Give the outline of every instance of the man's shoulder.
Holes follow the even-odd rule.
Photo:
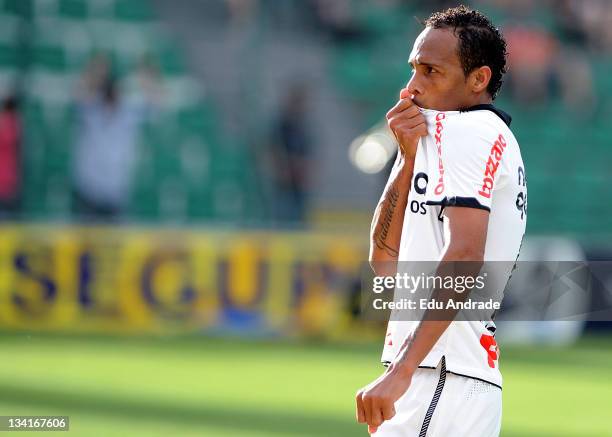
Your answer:
[[[450,113],[446,118],[446,126],[448,134],[447,139],[455,144],[462,145],[491,144],[498,140],[501,134],[504,140],[511,142],[517,142],[509,126],[510,118],[506,119],[502,118],[498,113],[489,109],[471,109],[464,111],[457,111]]]
[[[493,130],[506,132],[510,129],[511,117],[504,112],[490,105],[479,105],[474,107],[452,113],[453,116],[448,117],[448,121],[461,129],[465,129],[464,133],[467,135],[480,132]]]

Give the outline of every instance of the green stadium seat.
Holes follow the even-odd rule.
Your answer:
[[[58,9],[58,15],[62,17],[71,19],[80,20],[84,20],[89,18],[89,5],[87,0],[59,0]]]
[[[64,49],[58,46],[39,46],[32,49],[31,58],[31,65],[37,69],[42,69],[62,72],[66,70],[67,64],[66,55]]]
[[[364,28],[371,32],[382,36],[389,35],[395,35],[406,32],[408,25],[409,27],[412,23],[406,23],[405,16],[398,12],[398,7],[387,8],[378,6],[375,2],[363,2],[357,12],[358,20]]]
[[[44,193],[44,211],[47,218],[65,220],[69,218],[71,214],[71,184],[70,175],[62,171],[58,172],[51,172],[47,175]]]
[[[236,178],[228,177],[216,179],[211,191],[213,214],[214,219],[226,223],[235,223],[241,221],[245,215],[246,198],[243,186]]]
[[[174,111],[187,111],[199,105],[202,99],[202,93],[198,83],[189,76],[185,75],[180,76],[170,77],[165,79],[163,85],[165,93],[164,94],[164,103]],[[209,109],[201,107],[202,111],[207,111]],[[208,117],[204,113],[203,117]]]
[[[0,43],[0,68],[5,69],[15,69],[20,68],[23,64],[23,53],[21,48],[13,44],[8,44]]]
[[[79,70],[90,56],[93,49],[93,41],[92,32],[79,21],[57,18],[47,18],[34,21],[32,25],[32,30],[29,40],[29,62],[31,67],[37,69],[44,69],[57,72]]]
[[[122,21],[144,22],[151,21],[155,18],[150,4],[146,1],[142,0],[115,0],[114,15],[115,19]]]
[[[40,112],[46,121],[51,121],[59,116],[63,116],[65,112],[73,103],[74,88],[76,84],[77,77],[71,75],[52,73],[42,70],[34,70],[27,78],[25,84],[25,96]]]
[[[187,135],[198,135],[210,142],[214,143],[218,142],[218,120],[217,115],[211,105],[206,103],[203,103],[196,106],[183,108],[177,111],[176,116],[176,122],[179,129]]]
[[[32,17],[34,20],[49,19],[53,19],[58,17],[59,13],[59,0],[34,0],[32,4]]]
[[[0,0],[0,12],[3,14],[17,16],[24,18],[31,18],[33,9],[33,0]]]
[[[68,57],[63,45],[63,38],[65,29],[63,20],[59,20],[55,18],[47,18],[35,21],[32,27],[29,44],[30,49],[28,54],[29,58],[29,68],[39,70],[46,70],[52,72],[64,72],[68,66]]]
[[[169,76],[186,75],[186,68],[183,55],[176,47],[169,47],[161,50],[155,54],[158,65],[163,75]]]
[[[188,214],[192,221],[198,222],[204,220],[211,220],[214,216],[214,209],[212,205],[211,194],[210,190],[201,189],[197,190],[191,189],[189,192]]]
[[[591,58],[595,86],[599,98],[612,97],[612,81],[610,77],[610,71],[612,71],[612,61],[608,60],[605,58]]]
[[[26,217],[39,217],[44,215],[45,207],[45,188],[47,175],[45,171],[46,143],[45,135],[42,128],[28,129],[24,129],[24,142],[22,156],[22,167],[23,175],[22,198],[24,213]],[[25,126],[36,126],[28,116],[32,112],[28,112],[24,118]]]
[[[0,27],[0,43],[8,45],[19,45],[21,42],[21,30],[24,25],[24,20],[20,17],[16,16],[6,15],[0,13],[0,22],[3,24]]]
[[[152,147],[147,141],[148,125],[144,130],[140,148],[140,157],[135,172],[131,196],[132,199],[128,208],[128,214],[133,218],[142,221],[152,220],[158,217],[157,187],[159,180],[155,171],[154,163],[156,151]]]
[[[159,200],[159,214],[161,219],[165,221],[184,222],[187,218],[189,211],[189,193],[184,181],[179,175],[165,175],[160,181],[157,196]]]
[[[18,69],[10,68],[0,68],[0,94],[3,95],[13,92],[17,89],[21,75],[21,73]]]

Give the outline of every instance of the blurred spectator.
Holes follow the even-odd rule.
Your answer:
[[[311,145],[308,130],[307,116],[308,94],[308,88],[302,84],[291,86],[282,105],[280,115],[274,127],[272,147],[272,169],[274,173],[275,188],[273,207],[275,219],[282,222],[303,222],[306,216],[307,202],[307,196],[311,166]]]
[[[77,100],[78,129],[73,171],[76,211],[81,219],[119,219],[127,205],[131,191],[133,176],[137,159],[137,146],[140,129],[150,107],[151,99],[146,99],[139,101],[129,101],[121,96],[118,82],[111,72],[110,64],[105,57],[96,57],[88,67],[85,72]]]
[[[594,82],[592,69],[588,59],[582,50],[574,46],[567,46],[560,50],[557,62],[557,73],[564,106],[584,118],[592,117],[596,107],[596,96],[594,90]]]
[[[258,0],[225,0],[226,7],[228,12],[230,24],[238,28],[239,28],[248,24],[252,21],[256,14],[259,7],[259,3]]]
[[[585,46],[588,42],[588,32],[580,18],[580,13],[579,11],[582,6],[573,0],[559,0],[555,8],[552,8],[551,11],[555,20],[556,30],[563,42],[580,46]]]
[[[0,114],[0,218],[10,217],[16,213],[18,209],[19,200],[20,178],[20,154],[21,132],[21,123],[18,111],[17,101],[15,97],[7,97],[2,103],[2,108]]]
[[[551,96],[555,75],[555,62],[558,46],[556,39],[543,28],[533,25],[528,26],[517,22],[506,26],[503,31],[508,44],[509,86],[514,97],[522,103],[546,103]]]
[[[350,0],[312,0],[316,18],[320,27],[331,35],[337,42],[347,42],[358,39],[364,36],[364,31],[360,26],[356,19],[352,4]]]
[[[571,12],[575,17],[589,37],[589,45],[597,50],[609,51],[612,47],[612,41],[608,37],[610,34],[610,27],[612,17],[610,14],[610,4],[609,0],[588,0],[584,1],[571,1]]]
[[[144,54],[136,67],[134,72],[128,80],[122,82],[121,88],[123,93],[123,98],[132,106],[159,106],[162,102],[164,95],[163,90],[160,84],[162,80],[156,60],[151,54]]]

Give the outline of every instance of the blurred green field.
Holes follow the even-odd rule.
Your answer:
[[[70,436],[350,436],[367,435],[365,428],[353,422],[353,392],[382,371],[378,361],[380,345],[343,345],[195,338],[104,338],[3,334],[0,338],[3,353],[0,363],[0,415],[70,415]],[[503,436],[611,436],[612,413],[612,339],[589,338],[568,349],[526,347],[502,348],[502,368],[505,379]]]

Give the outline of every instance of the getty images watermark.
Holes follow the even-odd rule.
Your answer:
[[[431,320],[466,320],[474,321],[487,320],[542,321],[563,320],[612,321],[612,261],[578,261],[470,262],[420,262],[382,263],[376,266],[376,274],[366,265],[362,271],[360,301],[361,318],[373,320],[394,320],[415,321],[422,320],[425,315]]]
[[[406,309],[410,310],[447,309],[453,309],[460,310],[477,308],[482,309],[499,310],[501,305],[492,298],[485,302],[468,299],[464,300],[460,298],[436,300],[432,295],[428,298],[421,297],[414,300],[414,296],[421,290],[443,290],[449,292],[454,292],[459,295],[474,290],[483,290],[486,286],[486,280],[487,272],[480,275],[470,276],[460,275],[454,276],[428,275],[421,273],[416,276],[405,273],[397,273],[393,276],[373,276],[373,293],[378,294],[391,290],[402,290],[410,294],[410,298],[403,297],[397,300],[387,300],[382,297],[374,298],[372,304],[374,309],[381,310],[399,310]]]

